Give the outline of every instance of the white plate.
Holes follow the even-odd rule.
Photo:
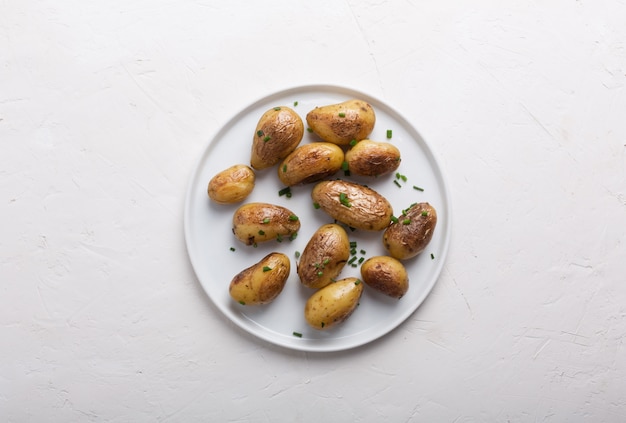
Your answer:
[[[187,248],[191,263],[202,286],[217,308],[233,322],[251,334],[272,343],[296,350],[313,351],[337,351],[363,345],[388,333],[410,316],[425,299],[438,279],[447,253],[450,237],[450,207],[449,194],[441,169],[429,146],[409,122],[388,105],[366,94],[346,88],[324,85],[315,85],[293,88],[270,95],[245,108],[222,127],[210,141],[192,176],[186,199],[184,220]],[[333,221],[323,211],[314,209],[310,195],[312,184],[292,188],[292,197],[279,196],[278,191],[283,187],[276,175],[277,166],[258,172],[255,189],[245,202],[262,201],[285,206],[299,216],[302,226],[297,238],[291,241],[261,243],[256,247],[246,246],[237,241],[231,231],[232,214],[239,205],[220,205],[212,203],[207,196],[208,181],[218,172],[234,164],[249,164],[251,144],[257,122],[265,111],[276,106],[287,106],[299,113],[305,123],[306,114],[314,107],[341,102],[352,98],[360,98],[370,103],[375,110],[377,121],[370,139],[391,142],[401,150],[402,160],[398,172],[408,177],[400,189],[394,182],[395,175],[366,179],[346,178],[365,183],[386,197],[392,203],[396,217],[413,202],[429,202],[438,211],[438,221],[432,241],[421,255],[405,262],[410,281],[409,292],[399,300],[392,299],[365,287],[359,306],[349,319],[337,327],[326,331],[318,331],[308,327],[303,315],[305,301],[314,291],[300,284],[296,271],[295,252],[303,250],[313,232],[321,225]],[[284,290],[272,304],[258,307],[241,305],[232,300],[228,291],[230,281],[239,272],[255,263],[272,251],[281,251],[291,258],[292,270]],[[368,233],[364,231],[348,231],[351,241],[357,241],[358,258],[385,254],[381,240],[381,233]],[[360,276],[359,269],[346,265],[340,277]],[[302,144],[318,140],[316,135],[306,132]],[[386,140],[387,130],[392,130],[392,139]],[[345,177],[341,171],[335,177]],[[425,189],[419,192],[414,185]]]

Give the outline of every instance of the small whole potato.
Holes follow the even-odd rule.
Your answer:
[[[412,204],[408,209],[404,210],[402,215],[398,218],[397,222],[393,223],[387,228],[383,234],[383,245],[392,257],[401,260],[411,258],[417,255],[423,251],[431,240],[434,232],[437,221],[437,214],[435,209],[428,202]]]
[[[378,142],[366,139],[359,142],[346,152],[345,157],[350,172],[356,175],[376,177],[388,174],[395,171],[400,166],[401,157],[399,149],[393,145],[387,142]]]
[[[322,288],[334,281],[344,267],[350,256],[350,244],[348,236],[346,232],[340,225],[334,224],[327,224],[321,226],[312,236],[302,253],[297,268],[297,272],[300,278],[301,283],[307,287],[317,289]]]
[[[239,164],[230,167],[216,174],[210,181],[208,185],[208,196],[217,203],[222,204],[229,204],[243,201],[253,191],[255,184],[255,172],[248,166]]]
[[[282,183],[287,186],[293,186],[315,182],[332,175],[341,169],[344,159],[344,153],[342,149],[335,144],[324,142],[315,142],[297,147],[291,154],[286,157],[278,168],[278,176]]]
[[[403,264],[397,259],[387,256],[375,256],[366,260],[361,266],[361,275],[363,280],[367,285],[388,296],[399,299],[407,293],[409,286],[409,280],[407,272]]]
[[[357,307],[363,290],[363,285],[359,279],[353,277],[349,277],[330,284],[314,293],[307,301],[305,305],[304,315],[308,324],[315,329],[322,330],[329,329],[346,320],[354,311]]]
[[[300,222],[298,216],[288,209],[284,207],[267,203],[256,202],[243,205],[236,210],[233,216],[233,233],[238,240],[247,245],[251,245],[276,239],[280,241],[285,237],[292,239],[296,236],[300,228]]]
[[[322,140],[339,145],[349,145],[352,140],[360,141],[368,137],[375,125],[376,118],[374,110],[371,105],[362,100],[357,99],[353,99],[341,103],[317,107],[309,112],[306,117],[307,124],[315,134],[317,134]]]
[[[290,272],[290,259],[283,253],[274,252],[267,255],[257,263],[238,273],[232,280],[229,287],[229,294],[234,300],[243,305],[258,305],[267,304],[273,301],[282,291],[285,285]]]
[[[387,199],[373,189],[351,182],[340,180],[318,182],[313,189],[311,195],[315,205],[335,219],[353,228],[371,231],[379,231],[384,229],[390,224],[393,210]]]
[[[284,106],[272,108],[264,113],[257,124],[253,138],[251,154],[251,166],[258,170],[267,168],[274,165],[291,153],[295,149],[302,139],[304,134],[304,125],[299,115],[291,109]]]

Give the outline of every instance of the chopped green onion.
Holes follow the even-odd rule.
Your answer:
[[[361,281],[357,279],[354,283],[355,285],[359,285],[361,282]]]
[[[349,166],[347,161],[344,161],[341,166],[342,170],[345,171],[349,170]]]
[[[236,249],[234,247],[230,247],[230,251],[235,251]]]
[[[391,139],[392,137],[392,129],[391,131],[390,129],[386,131],[386,135],[387,139]]]
[[[263,272],[267,272],[272,270],[272,268],[268,266],[264,266],[262,269]]]
[[[294,101],[293,105],[296,106],[298,106],[298,101]]]
[[[420,191],[422,191],[423,193],[424,189],[422,188],[417,186],[413,186],[413,189]]]
[[[348,265],[349,264],[355,263],[354,262],[357,258],[358,257],[354,256],[348,261]]]
[[[283,241],[282,235],[280,234],[278,234],[276,238],[276,241],[280,243],[281,242]]]
[[[392,215],[391,217],[391,221],[392,223],[396,223],[398,222],[398,218]]]
[[[354,256],[355,254],[356,256],[357,250],[354,248],[353,248],[350,250],[350,254]]]
[[[357,140],[355,139],[354,139],[350,141],[349,145],[353,147],[354,146],[357,144]]]
[[[281,196],[286,195],[291,193],[291,191],[290,187],[286,187],[278,191],[279,196]]]
[[[422,211],[421,214],[423,216],[428,216],[428,212],[426,211]]]
[[[295,332],[292,333],[294,334],[292,335],[297,337],[302,338],[302,334],[298,332],[293,331]]]
[[[287,164],[283,165],[282,169],[283,173],[287,172],[287,165],[285,165]]]
[[[325,265],[329,263],[330,261],[330,259],[326,258],[323,262],[322,264]]]
[[[257,132],[257,136],[260,137],[261,137],[265,134],[264,133],[262,130],[258,130]]]
[[[345,118],[345,113],[341,112],[338,114],[338,116],[343,118],[344,116]]]
[[[325,326],[325,322],[321,322],[321,327],[324,328]]]
[[[307,131],[310,133],[314,132],[313,131],[313,129],[309,127],[307,127]]]
[[[265,235],[265,232],[263,230],[259,230],[258,233],[258,234],[262,236],[263,235]]]
[[[360,250],[360,254],[365,255],[366,253],[366,251],[362,249]]]
[[[411,223],[411,219],[404,219],[402,222],[403,225],[409,225]]]
[[[314,201],[313,206],[315,209],[319,209],[321,206],[320,207],[319,203],[315,202]]]
[[[267,142],[272,138],[268,135],[266,135],[263,140],[265,142]]]
[[[359,266],[355,263],[354,263],[350,265],[352,266],[350,267],[355,268]]]
[[[252,244],[253,248],[257,248],[258,246],[259,245],[255,242]]]
[[[296,259],[300,258],[301,253],[299,251],[295,251],[294,255]]]
[[[342,205],[349,208],[351,207],[351,204],[346,194],[342,192],[339,196],[339,200]]]
[[[318,278],[319,277],[323,276],[323,271],[318,271],[317,274]]]
[[[244,305],[245,305],[245,302],[243,301],[239,301],[239,304]]]
[[[277,111],[281,110],[281,107],[273,107],[275,108],[272,110]]]
[[[360,257],[358,261],[359,264],[364,263],[362,262],[366,259],[364,257]]]
[[[435,257],[433,253],[430,254],[431,259],[434,259]]]
[[[401,188],[401,187],[400,183],[396,180],[393,181],[395,185]]]
[[[270,223],[270,219],[268,218],[264,218],[262,222],[263,224],[267,224]]]
[[[294,215],[291,215],[287,218],[291,221],[297,221],[299,220],[298,216]]]
[[[298,234],[299,233],[295,232],[291,234],[289,238],[292,241],[296,239]]]
[[[355,241],[351,241],[349,244],[351,248],[356,248],[357,244],[357,242]]]

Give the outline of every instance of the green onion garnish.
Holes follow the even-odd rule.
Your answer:
[[[342,192],[341,194],[340,192],[339,199],[340,203],[346,207],[351,207],[351,203],[350,203],[348,198],[346,194]]]
[[[258,130],[257,132],[257,136],[260,137],[261,137],[265,134],[264,133],[262,130]]]
[[[287,172],[287,165],[285,165],[287,164],[283,165],[282,169],[283,173]]]
[[[401,188],[401,187],[400,183],[396,180],[393,181],[395,185]]]
[[[315,209],[319,209],[321,206],[320,207],[319,203],[315,202],[314,201],[313,206]]]
[[[267,136],[265,136],[263,140],[264,142],[268,142],[271,138],[268,134]]]
[[[236,249],[234,247],[230,247],[230,251],[235,251]]]
[[[411,219],[404,219],[402,222],[403,225],[409,225],[411,223]]]
[[[264,266],[262,270],[263,272],[267,272],[272,270],[272,268],[268,266]]]
[[[292,333],[294,334],[292,335],[297,337],[302,338],[302,334],[298,332],[293,331],[295,332]]]
[[[391,131],[390,129],[386,131],[386,135],[387,139],[391,139],[392,137],[392,129]]]
[[[421,214],[423,216],[428,216],[428,212],[426,211],[422,211]]]
[[[262,222],[264,224],[268,224],[270,221],[270,219],[268,218],[264,218]]]
[[[278,111],[282,109],[279,107],[274,107],[273,111],[274,109],[274,111]]]
[[[349,166],[347,161],[344,161],[341,166],[342,170],[345,171],[349,170]]]
[[[294,215],[291,215],[287,218],[291,221],[297,221],[299,220],[298,216]]]
[[[313,129],[309,127],[307,127],[307,131],[310,133],[314,132],[313,131]]]
[[[344,116],[345,118],[345,113],[341,112],[338,114],[338,116],[343,118]]]
[[[279,196],[281,196],[285,195],[290,194],[291,190],[290,187],[286,187],[278,191]]]
[[[396,223],[398,222],[398,218],[392,215],[391,217],[391,221],[392,223]]]
[[[433,253],[430,254],[431,259],[434,259],[435,257]]]
[[[296,106],[298,106],[298,101],[294,101],[293,105]]]
[[[265,232],[263,230],[259,230],[258,233],[258,234],[262,236],[263,235],[265,235]]]
[[[299,251],[295,251],[294,255],[296,259],[300,258],[301,253]]]
[[[349,145],[351,146],[355,146],[357,144],[357,140],[355,139],[354,139],[350,141]]]
[[[245,305],[245,302],[243,301],[239,301],[239,304],[244,305]]]

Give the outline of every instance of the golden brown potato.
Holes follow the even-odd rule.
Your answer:
[[[367,285],[388,296],[399,299],[407,293],[409,286],[409,280],[407,272],[404,266],[401,262],[394,258],[386,256],[375,256],[366,260],[361,266],[361,275],[363,280]]]
[[[251,168],[245,165],[239,164],[230,167],[216,174],[210,181],[208,185],[208,196],[214,201],[220,204],[229,204],[242,201],[253,191],[255,184],[255,173]]]
[[[290,272],[290,259],[284,254],[275,252],[269,254],[257,263],[250,267],[242,271],[233,278],[229,287],[229,294],[236,301],[243,305],[258,305],[270,303],[282,292]]]
[[[358,278],[349,277],[330,284],[314,293],[306,302],[304,313],[307,323],[312,327],[319,330],[324,330],[329,329],[346,320],[354,311],[357,307],[363,290],[363,285]]]
[[[339,145],[348,145],[353,140],[359,141],[367,138],[372,131],[375,125],[376,118],[374,110],[371,105],[362,100],[353,99],[341,103],[317,107],[309,112],[306,117],[307,124],[315,134],[317,134],[322,140]]]
[[[350,244],[348,236],[345,230],[340,226],[336,224],[327,224],[321,226],[312,236],[302,253],[297,268],[297,272],[300,278],[302,284],[310,288],[319,289],[333,282],[342,270],[350,256]]]
[[[301,145],[288,156],[284,160],[278,168],[278,175],[283,184],[287,186],[293,186],[315,182],[332,175],[341,169],[344,159],[344,153],[342,149],[335,144],[324,142],[315,142],[313,143]]]
[[[335,219],[353,228],[374,231],[379,231],[384,229],[390,224],[393,210],[390,204],[381,194],[370,188],[351,182],[340,180],[318,182],[313,189],[311,195],[315,205]]]
[[[410,258],[415,256],[422,252],[431,240],[434,232],[437,221],[437,214],[435,209],[428,203],[416,203],[403,211],[397,222],[391,224],[385,231],[383,235],[383,244],[392,257],[401,260]]]
[[[378,142],[366,139],[355,144],[351,149],[346,152],[345,157],[350,172],[356,175],[377,177],[388,174],[395,171],[399,167],[401,159],[400,151],[393,145],[387,142]]]
[[[303,138],[304,130],[304,125],[302,120],[296,112],[286,106],[281,106],[269,110],[262,115],[256,127],[253,139],[251,154],[251,166],[258,170],[267,168],[274,165],[284,158],[294,150]]]
[[[233,233],[238,240],[247,245],[254,245],[258,243],[276,239],[281,240],[287,237],[293,238],[297,233],[300,228],[300,222],[298,217],[291,211],[284,207],[267,203],[256,202],[243,205],[236,210],[233,216]]]

